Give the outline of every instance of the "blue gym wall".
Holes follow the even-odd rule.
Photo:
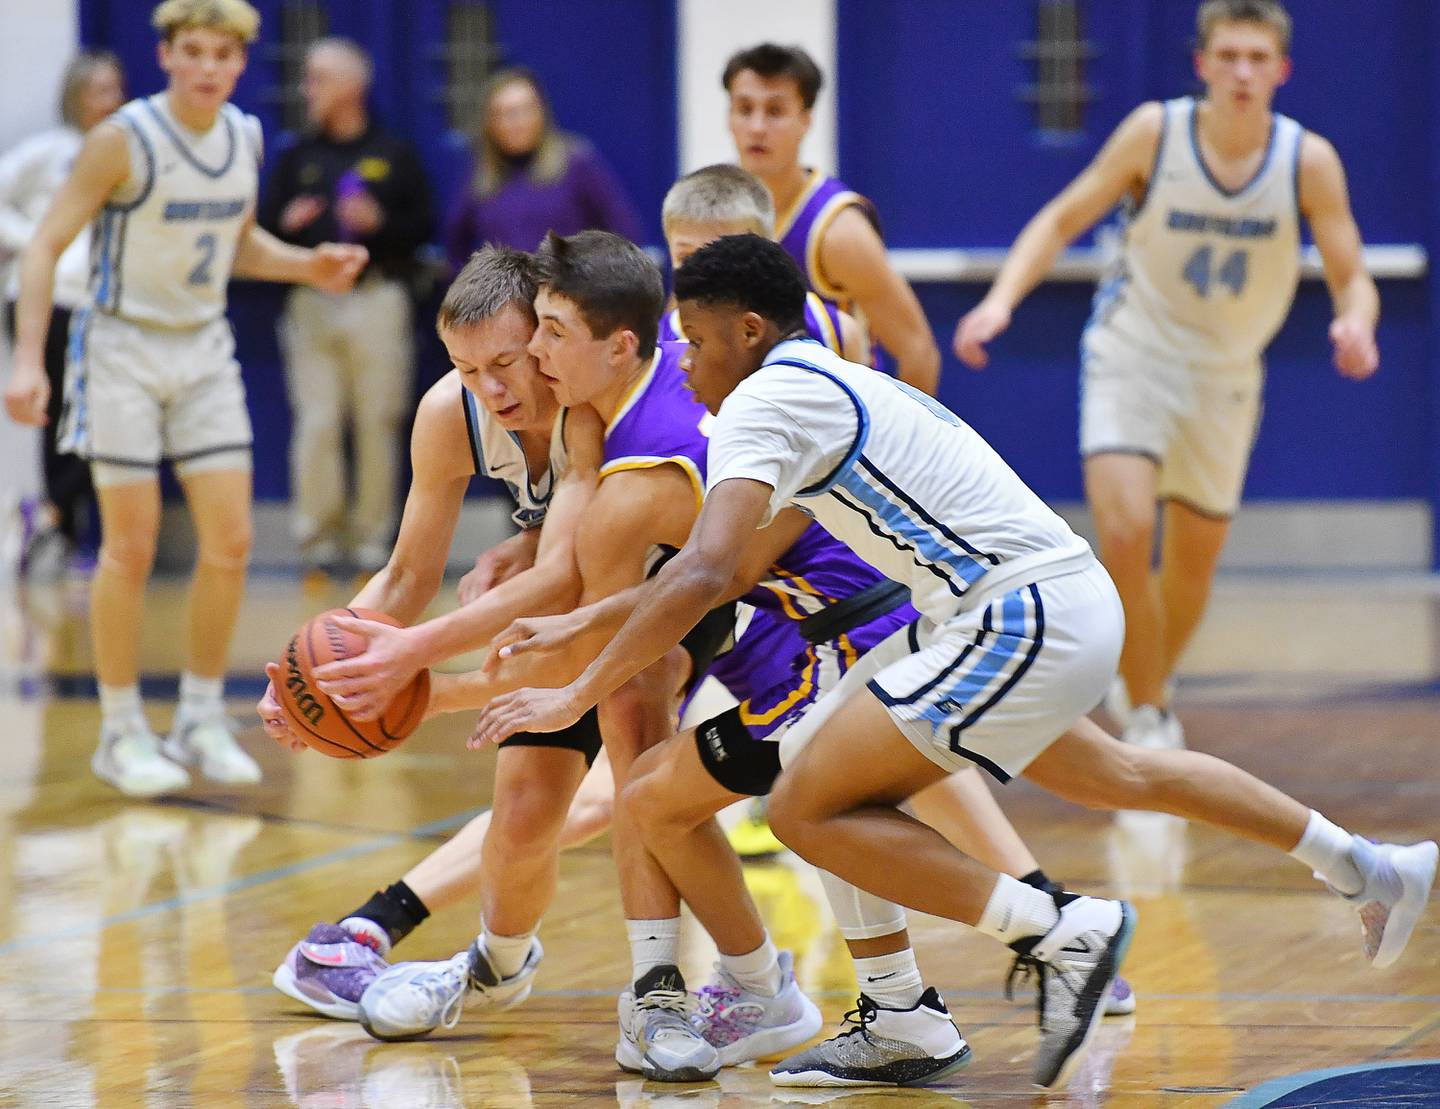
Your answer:
[[[1036,132],[1031,107],[1017,94],[1036,77],[1019,44],[1035,37],[1036,5],[1026,0],[837,0],[839,149],[842,176],[876,200],[894,247],[997,247],[1007,245],[1026,219],[1085,164],[1108,133],[1136,102],[1193,91],[1189,54],[1193,5],[1172,0],[1094,0],[1084,5],[1084,33],[1099,48],[1085,75],[1095,92],[1082,137],[1060,141]],[[1329,366],[1327,297],[1320,282],[1303,282],[1295,310],[1270,352],[1265,418],[1247,489],[1249,499],[1437,498],[1440,449],[1435,417],[1440,286],[1432,279],[1383,281],[1382,373],[1363,385],[1343,381]],[[1332,140],[1347,166],[1361,230],[1370,243],[1418,243],[1440,257],[1440,217],[1433,199],[1440,187],[1440,59],[1417,44],[1440,42],[1440,11],[1428,0],[1370,0],[1360,21],[1357,6],[1294,0],[1296,75],[1277,105]],[[658,243],[658,206],[677,164],[674,0],[491,0],[501,58],[533,67],[548,87],[561,125],[588,135],[615,165]],[[981,285],[934,283],[917,289],[946,358],[943,399],[984,432],[1045,498],[1074,501],[1082,495],[1076,452],[1076,343],[1088,310],[1089,287],[1073,283],[1045,285],[1023,306],[985,374],[970,373],[947,354],[954,321],[984,292]],[[416,141],[443,205],[459,183],[465,163],[464,140],[445,127],[433,44],[440,40],[447,0],[330,0],[330,29],[364,42],[376,55],[375,114]],[[232,312],[256,420],[256,492],[265,499],[285,496],[288,420],[273,329],[280,291],[246,285],[235,287]],[[80,0],[83,40],[119,50],[138,93],[160,85],[151,34],[127,0]],[[263,118],[272,147],[283,140],[275,108],[261,93],[277,79],[271,43],[279,24],[280,0],[257,0],[267,25],[236,99]],[[432,342],[423,336],[427,381],[444,370]]]

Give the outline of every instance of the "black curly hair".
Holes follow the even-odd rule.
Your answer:
[[[664,310],[665,295],[660,271],[640,247],[621,236],[600,230],[586,230],[563,238],[550,231],[534,255],[538,282],[576,305],[593,337],[602,338],[622,329],[631,331],[637,336],[639,357],[646,358],[654,352],[660,318]]]
[[[723,236],[698,250],[676,271],[674,288],[676,301],[692,300],[708,305],[726,305],[753,312],[777,325],[782,335],[805,328],[806,285],[795,262],[778,243],[754,234]]]

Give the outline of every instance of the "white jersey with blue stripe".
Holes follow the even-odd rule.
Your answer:
[[[165,93],[127,103],[106,122],[123,128],[130,145],[131,173],[100,211],[92,235],[91,295],[96,309],[131,321],[166,328],[196,328],[221,317],[225,313],[227,287],[241,235],[253,215],[258,187],[261,135],[259,121],[227,103],[210,129],[201,136],[187,130],[169,113]]]
[[[564,437],[564,426],[568,410],[562,409],[553,424],[548,455],[548,466],[544,473],[532,476],[518,435],[500,425],[470,391],[462,386],[460,393],[476,474],[503,481],[517,505],[511,519],[521,529],[537,527],[543,523],[556,483],[569,466]]]
[[[1299,151],[1304,129],[1291,118],[1274,113],[1265,157],[1252,179],[1234,191],[1216,182],[1201,156],[1195,100],[1187,97],[1165,102],[1161,133],[1147,193],[1123,215],[1124,247],[1097,292],[1090,326],[1190,365],[1254,366],[1289,312],[1299,277],[1300,221],[1298,199]]]
[[[799,507],[884,575],[911,587],[914,607],[938,623],[995,592],[1090,565],[1094,558],[1087,544],[1021,480],[979,434],[932,398],[869,368],[849,362],[812,340],[789,340],[774,347],[759,370],[740,383],[719,410],[710,438],[708,489],[735,477],[766,483],[774,490],[766,522],[787,505]]]

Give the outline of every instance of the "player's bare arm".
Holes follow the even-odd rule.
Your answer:
[[[477,556],[473,568],[463,575],[458,585],[458,598],[461,604],[468,604],[490,589],[534,566],[542,528],[534,527],[522,530]]]
[[[820,267],[826,280],[852,297],[864,314],[874,337],[894,355],[900,380],[933,395],[938,387],[940,356],[926,317],[911,286],[889,263],[882,239],[860,209],[852,206],[840,212],[826,232],[820,248]]]
[[[598,472],[600,432],[593,411],[577,409],[566,422],[566,441],[570,468],[557,484],[545,520],[534,566],[451,613],[409,628],[395,628],[366,621],[344,620],[341,626],[370,640],[366,652],[316,669],[319,686],[357,720],[373,719],[420,669],[484,646],[518,615],[569,611],[580,599],[580,577],[575,558],[575,535],[594,492]]]
[[[240,238],[232,271],[232,277],[310,285],[325,292],[342,293],[349,291],[368,260],[368,249],[357,244],[324,243],[310,250],[285,243],[257,225],[253,217]]]
[[[572,531],[575,564],[581,585],[576,601],[588,605],[644,582],[647,557],[653,546],[682,546],[696,517],[696,494],[688,476],[675,464],[615,473],[601,481],[583,517]],[[536,676],[527,666],[525,673],[509,668],[502,674],[490,668],[454,675],[432,674],[431,714],[481,708],[501,692],[511,690]],[[593,656],[585,654],[584,642],[578,642],[546,659],[544,678],[554,685],[571,680]]]
[[[573,682],[561,689],[523,689],[495,698],[481,713],[472,743],[498,742],[518,731],[554,731],[577,721],[583,712],[667,653],[726,593],[742,560],[746,539],[764,519],[773,490],[766,484],[738,477],[722,482],[708,495],[689,541],[676,557],[661,570],[636,611],[596,659]]]
[[[984,299],[958,322],[953,343],[956,355],[967,365],[978,370],[989,364],[985,345],[1008,328],[1013,311],[1030,291],[1050,272],[1062,250],[1114,208],[1127,194],[1138,199],[1146,188],[1160,139],[1164,108],[1159,102],[1148,102],[1132,111],[1105,143],[1090,165],[1028,222],[1009,250],[1000,272]]]
[[[551,666],[558,655],[568,653],[572,659],[570,674],[576,674],[593,660],[634,611],[653,586],[653,578],[567,613],[541,617],[526,617],[515,621],[492,642],[493,653],[487,661],[487,670],[513,686],[538,683],[537,669]],[[809,518],[796,509],[785,509],[767,526],[756,532],[745,547],[722,602],[741,598],[770,576],[772,566],[790,549],[810,524]],[[524,669],[516,669],[511,660],[519,662]]]
[[[428,390],[418,406],[411,437],[412,478],[396,542],[389,561],[350,602],[348,608],[365,608],[387,613],[404,624],[412,624],[440,590],[446,559],[471,474],[470,450],[460,403],[458,374],[452,371]],[[273,662],[265,668],[270,682],[256,707],[266,732],[275,740],[299,752],[307,747],[291,730],[273,689],[280,668]]]
[[[1321,258],[1335,313],[1329,332],[1336,369],[1345,376],[1358,380],[1369,378],[1378,368],[1379,356],[1375,335],[1380,309],[1378,291],[1364,263],[1362,238],[1350,207],[1345,171],[1333,146],[1321,137],[1307,131],[1301,142],[1299,176],[1300,211],[1308,223]]]
[[[11,418],[26,425],[43,426],[50,392],[43,365],[43,347],[52,312],[55,269],[61,254],[98,212],[115,189],[130,175],[129,141],[118,125],[100,124],[87,135],[70,175],[46,212],[22,257],[13,366],[5,391],[5,406]]]

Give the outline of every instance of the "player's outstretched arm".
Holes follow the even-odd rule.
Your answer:
[[[405,625],[413,624],[439,592],[451,543],[473,467],[460,396],[461,384],[456,371],[451,371],[423,395],[413,421],[410,448],[412,476],[396,541],[387,564],[370,579],[350,603],[350,607],[383,611]]]
[[[570,467],[558,483],[546,515],[534,566],[446,615],[406,629],[342,618],[338,625],[368,640],[364,653],[317,668],[314,674],[321,689],[357,720],[374,719],[419,669],[488,645],[491,639],[519,615],[569,611],[580,598],[580,579],[575,557],[575,535],[595,489],[602,432],[592,412],[593,424],[583,415],[567,417],[566,438]]]
[[[926,317],[910,284],[890,265],[884,244],[874,227],[857,207],[841,210],[825,234],[820,250],[820,266],[827,279],[854,299],[865,316],[872,334],[895,357],[899,379],[933,396],[939,384],[940,354]]]
[[[562,659],[569,657],[568,672],[562,680],[569,680],[591,662],[628,619],[653,586],[653,578],[567,613],[541,617],[525,617],[515,621],[491,643],[492,651],[484,668],[488,674],[513,686],[543,685]],[[771,568],[810,525],[810,519],[795,509],[785,509],[766,527],[755,533],[745,550],[722,601],[739,599],[769,577]]]
[[[1350,206],[1344,169],[1332,144],[1309,131],[1302,138],[1300,154],[1300,205],[1321,256],[1335,314],[1329,332],[1336,369],[1345,376],[1358,380],[1366,379],[1378,369],[1379,355],[1375,335],[1380,309],[1378,291],[1363,261],[1363,242]]]
[[[446,559],[473,465],[460,406],[458,377],[453,371],[430,388],[420,402],[411,433],[412,478],[395,547],[386,566],[372,577],[348,606],[383,611],[406,625],[414,622],[440,589]],[[274,677],[267,666],[270,681],[256,708],[265,730],[274,740],[298,752],[307,746],[293,734],[275,692]]]
[[[357,244],[324,243],[310,250],[285,243],[259,226],[252,218],[240,238],[232,269],[233,277],[297,284],[307,284],[330,293],[345,293],[353,286],[368,260],[368,250]]]
[[[71,172],[42,219],[22,257],[12,372],[5,388],[5,406],[12,419],[24,424],[41,427],[46,421],[49,387],[43,364],[44,343],[53,307],[53,287],[57,261],[83,227],[93,219],[110,195],[130,174],[129,142],[119,126],[106,124],[94,127],[85,140]]]
[[[523,689],[495,698],[482,712],[473,737],[475,743],[498,742],[520,731],[554,731],[576,721],[589,708],[664,655],[725,595],[741,562],[747,538],[765,517],[773,489],[760,482],[738,478],[720,482],[707,497],[690,539],[675,558],[660,570],[636,611],[595,660],[577,679],[561,689]]]
[[[1049,273],[1063,249],[1115,207],[1126,194],[1141,196],[1153,166],[1163,123],[1163,105],[1152,101],[1135,109],[1118,127],[1087,168],[1028,222],[1008,252],[999,274],[984,299],[958,322],[953,341],[954,352],[967,365],[978,370],[989,364],[985,345],[1009,327],[1013,311],[1030,291]]]

